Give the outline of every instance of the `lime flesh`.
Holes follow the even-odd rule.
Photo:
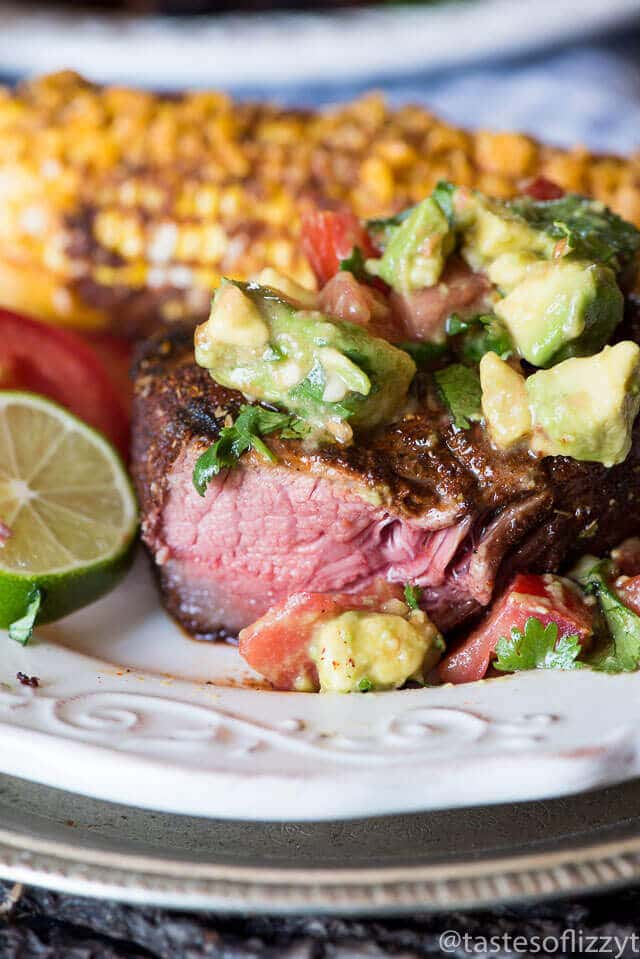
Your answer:
[[[38,622],[55,620],[93,601],[114,587],[128,567],[137,528],[137,507],[129,479],[120,458],[108,441],[67,411],[48,400],[27,392],[0,391],[0,590],[0,628],[5,628],[23,615],[36,588],[43,592]]]

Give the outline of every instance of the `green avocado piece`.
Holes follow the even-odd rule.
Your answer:
[[[367,260],[366,267],[369,273],[380,277],[398,292],[408,292],[437,284],[442,272],[446,258],[453,248],[454,238],[447,219],[440,206],[433,198],[429,197],[414,207],[406,218],[390,229],[384,252],[381,258]]]
[[[538,371],[527,379],[525,384],[529,400],[533,423],[531,446],[534,451],[541,454],[570,456],[577,460],[599,462],[608,467],[624,461],[630,450],[633,423],[640,407],[640,346],[630,341],[623,341],[612,347],[606,346],[594,356],[569,358],[547,370]]]
[[[222,385],[239,390],[249,398],[280,406],[306,420],[311,426],[329,430],[338,438],[349,439],[350,431],[340,431],[339,426],[346,421],[355,427],[370,428],[392,419],[400,410],[417,367],[405,351],[353,324],[332,320],[319,311],[300,309],[277,291],[251,283],[224,281],[214,298],[209,320],[195,331],[196,361],[210,372],[213,378]]]
[[[454,202],[455,217],[453,222],[463,231],[462,256],[474,270],[483,270],[496,259],[506,253],[528,253],[548,258],[552,256],[557,242],[543,231],[532,226],[520,215],[505,204],[476,193],[458,194]]]
[[[505,324],[521,356],[535,366],[546,367],[572,356],[586,356],[598,351],[609,339],[623,315],[623,297],[617,285],[614,273],[609,268],[571,259],[560,258],[549,261],[536,261],[528,267],[522,278],[504,298],[495,304],[495,312]]]

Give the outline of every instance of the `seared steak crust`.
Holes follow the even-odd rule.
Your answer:
[[[448,630],[479,611],[491,598],[495,584],[516,569],[554,571],[579,554],[607,550],[626,536],[640,532],[640,505],[636,491],[640,460],[640,436],[625,464],[610,469],[561,457],[536,460],[525,451],[502,454],[493,449],[481,427],[459,432],[450,426],[440,410],[426,403],[415,413],[348,448],[332,445],[312,452],[298,441],[267,438],[283,470],[340,486],[346,495],[376,502],[396,524],[399,517],[414,533],[423,528],[429,536],[441,535],[427,547],[435,554],[443,543],[447,574],[424,579],[426,603],[440,627]],[[210,608],[206,565],[189,565],[203,578],[201,586],[184,586],[191,573],[175,562],[165,526],[167,503],[176,501],[176,469],[185,483],[183,468],[215,440],[228,414],[233,415],[244,400],[240,394],[217,385],[193,360],[191,330],[185,327],[158,334],[140,347],[136,362],[132,467],[142,512],[143,537],[158,565],[164,600],[169,610],[189,631],[209,638],[234,633],[242,619]],[[273,468],[250,453],[247,465],[263,472]],[[458,539],[446,538],[446,531],[458,529]],[[178,491],[186,497],[194,494],[191,488]]]

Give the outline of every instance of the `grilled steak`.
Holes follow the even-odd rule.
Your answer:
[[[625,463],[611,469],[563,458],[534,459],[525,452],[497,453],[479,426],[467,431],[456,431],[438,408],[422,405],[419,411],[350,447],[330,446],[310,452],[300,440],[267,439],[278,460],[273,465],[253,453],[245,455],[237,468],[215,478],[202,499],[191,483],[195,459],[216,439],[226,417],[244,402],[240,394],[217,385],[193,360],[190,329],[174,329],[151,339],[141,348],[136,365],[133,452],[133,470],[142,509],[143,537],[157,566],[164,600],[169,612],[193,634],[205,638],[229,637],[264,613],[273,603],[303,590],[328,592],[359,590],[378,577],[422,585],[424,601],[434,621],[443,631],[455,627],[484,608],[505,576],[518,569],[552,572],[578,554],[606,550],[625,537],[640,532],[640,504],[636,492],[636,477],[640,468],[640,435]]]

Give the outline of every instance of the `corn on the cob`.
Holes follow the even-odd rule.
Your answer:
[[[504,197],[516,192],[524,179],[543,173],[566,188],[592,194],[640,226],[640,157],[593,156],[581,147],[566,151],[542,145],[519,133],[464,132],[411,105],[392,111],[376,93],[322,113],[295,112],[264,104],[238,104],[222,94],[197,92],[171,97],[133,90],[95,86],[68,71],[28,82],[14,91],[0,89],[0,302],[53,320],[81,326],[112,325],[115,329],[138,334],[159,320],[206,314],[211,290],[222,273],[243,278],[269,265],[308,285],[314,281],[296,242],[300,211],[309,204],[350,205],[359,216],[382,216],[422,197],[444,177]]]

